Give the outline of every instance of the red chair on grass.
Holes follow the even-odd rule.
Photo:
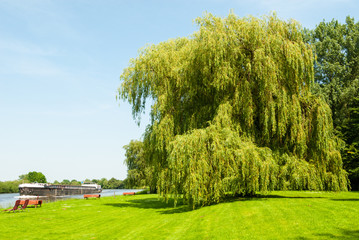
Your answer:
[[[4,211],[9,212],[13,211],[14,212],[17,210],[19,210],[20,202],[20,200],[16,200],[14,207],[11,209],[4,210]]]
[[[26,209],[28,205],[30,200],[28,199],[26,199],[24,203],[19,210],[23,211],[24,210]]]

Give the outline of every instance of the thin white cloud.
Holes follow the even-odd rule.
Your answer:
[[[54,56],[59,55],[59,51],[54,48],[48,48],[27,42],[21,41],[17,39],[10,39],[0,38],[0,51],[3,53],[13,54],[30,55],[50,56]]]
[[[23,75],[27,75],[43,77],[52,76],[56,76],[63,75],[64,71],[58,66],[50,62],[45,59],[39,59],[33,60],[35,59],[31,59],[25,60],[27,59],[21,59],[14,67],[17,69],[15,70]]]
[[[269,6],[276,6],[295,5],[321,5],[336,4],[340,3],[341,4],[352,2],[354,0],[252,0],[252,2],[256,2],[262,5]]]
[[[352,0],[255,0],[252,2],[255,2],[268,10],[280,10],[284,11],[297,12],[302,11],[306,9],[311,9],[315,8],[319,10],[320,10],[321,7],[348,4],[354,1]]]
[[[30,114],[37,115],[53,116],[58,117],[76,117],[93,116],[110,110],[114,108],[112,106],[108,104],[95,103],[93,104],[86,105],[85,110],[83,105],[78,104],[77,106],[67,106],[68,109],[56,110],[52,110],[37,112],[33,112]]]
[[[3,76],[0,76],[0,81],[3,81],[4,75],[17,77],[37,77],[39,78],[48,77],[49,80],[54,79],[59,79],[68,77],[72,67],[65,67],[62,59],[70,58],[73,53],[71,47],[71,43],[75,44],[81,42],[83,38],[76,30],[69,20],[72,16],[63,7],[61,2],[57,2],[45,0],[31,0],[27,1],[7,0],[2,0],[0,3],[0,8],[5,11],[8,15],[7,17],[11,17],[16,20],[17,27],[20,34],[9,31],[0,32],[0,72]]]
[[[41,0],[25,0],[27,1],[19,0],[0,0],[0,7],[6,10],[14,16],[23,17],[28,19],[28,24],[39,19],[47,19],[49,23],[59,22],[61,24],[71,15],[64,9],[61,1]],[[47,24],[47,22],[42,22],[42,24]],[[58,29],[54,29],[55,31]]]
[[[73,9],[69,8],[65,1],[35,0],[20,1],[18,0],[2,0],[0,3],[0,9],[5,10],[18,24],[22,24],[19,30],[24,30],[29,32],[33,35],[46,38],[49,36],[58,38],[59,39],[80,42],[86,39],[82,34],[80,34],[74,23],[78,20],[78,17]]]
[[[19,77],[56,77],[62,76],[66,73],[60,66],[55,64],[47,59],[43,57],[30,56],[16,55],[3,55],[0,61],[0,74],[4,76],[5,75],[10,75],[14,77],[18,76]],[[4,81],[3,80],[0,75],[0,81]]]

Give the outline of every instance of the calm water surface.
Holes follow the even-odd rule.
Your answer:
[[[12,207],[17,199],[19,199],[19,193],[10,193],[6,194],[0,194],[0,208],[8,208]],[[105,189],[100,193],[102,197],[103,196],[106,196],[121,195],[125,192],[137,192],[143,190],[141,189]],[[43,199],[46,201],[53,201],[64,200],[74,198],[83,198],[83,195],[70,195],[72,196],[54,197],[50,199]]]

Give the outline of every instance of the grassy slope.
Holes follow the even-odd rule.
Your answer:
[[[345,239],[359,239],[359,192],[333,193],[291,192],[273,192],[266,197],[251,199],[242,199],[189,211],[185,205],[173,209],[171,203],[167,204],[157,200],[157,195],[120,196],[86,200],[76,199],[44,204],[42,208],[31,208],[24,212],[14,213],[0,213],[0,239],[143,239],[328,239],[332,238]]]

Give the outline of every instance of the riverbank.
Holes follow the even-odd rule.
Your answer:
[[[12,207],[16,199],[19,199],[19,193],[3,193],[1,194],[0,195],[0,208],[7,208]],[[100,193],[102,197],[108,196],[121,195],[125,192],[136,192],[143,191],[140,189],[105,189]],[[54,197],[56,198],[46,199],[42,199],[46,202],[50,202],[62,200],[66,200],[72,198],[82,199],[84,195],[68,195],[70,196]]]
[[[99,199],[73,199],[45,204],[40,208],[30,208],[25,212],[0,214],[0,239],[359,239],[359,224],[357,220],[359,213],[359,192],[328,193],[302,192],[273,192],[269,195],[258,198],[243,198],[228,202],[193,210],[184,205],[173,208],[173,201],[166,203],[159,201],[156,195],[148,194],[142,195],[106,197]]]

